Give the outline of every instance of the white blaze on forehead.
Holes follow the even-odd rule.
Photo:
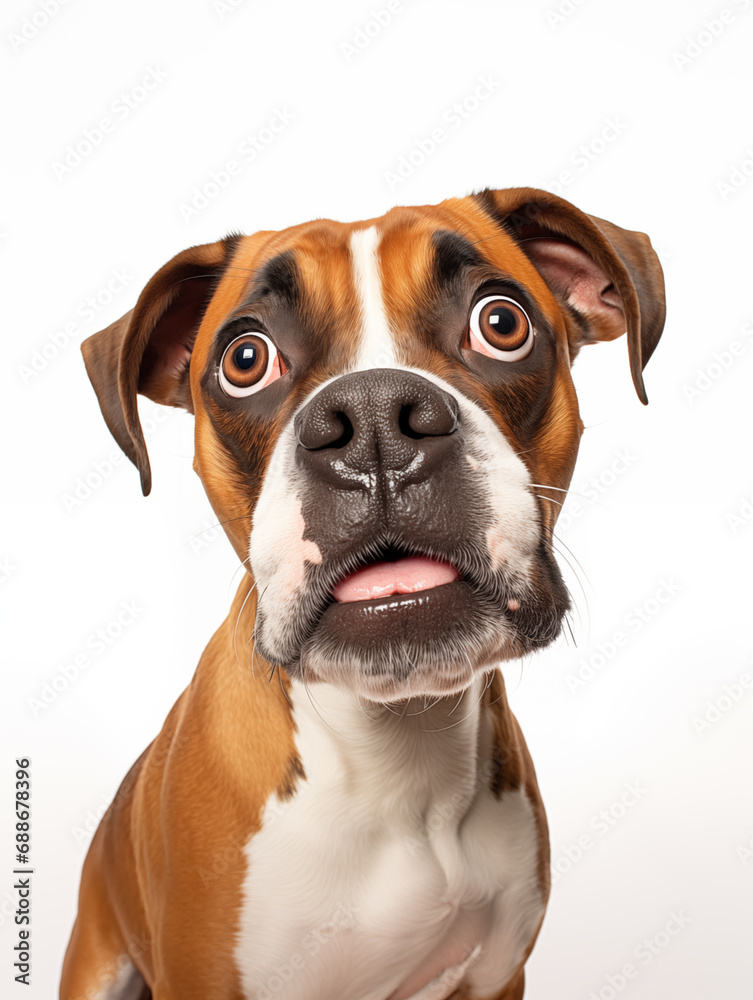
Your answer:
[[[355,370],[391,367],[395,365],[394,347],[384,306],[378,251],[380,236],[376,226],[355,231],[351,237],[350,245],[355,285],[359,295],[361,310],[361,347]]]

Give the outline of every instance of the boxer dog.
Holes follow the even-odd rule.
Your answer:
[[[546,820],[529,754],[505,695],[499,663],[543,648],[557,637],[570,602],[552,551],[552,531],[572,474],[582,429],[570,368],[581,346],[626,335],[633,382],[645,404],[642,370],[660,338],[665,315],[662,269],[647,237],[589,215],[548,192],[524,188],[486,191],[432,206],[394,208],[382,217],[351,225],[324,220],[186,249],[155,273],[130,313],[83,343],[85,363],[107,425],[150,491],[150,467],[137,409],[137,393],[195,414],[195,469],[245,571],[237,596],[156,739],[135,763],[95,835],[83,868],[78,915],[63,966],[61,1000],[521,1000],[525,964],[541,925],[549,891],[549,846]]]

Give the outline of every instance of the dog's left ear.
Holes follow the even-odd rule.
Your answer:
[[[546,191],[532,188],[513,188],[482,192],[477,196],[486,209],[518,240],[521,249],[531,260],[554,293],[576,313],[581,336],[570,346],[574,356],[581,345],[601,340],[612,340],[627,332],[631,373],[637,393],[643,403],[648,403],[642,373],[661,336],[665,318],[665,297],[663,273],[657,256],[646,234],[621,229],[612,223],[584,213],[567,201]]]
[[[122,449],[139,470],[143,495],[148,495],[151,488],[151,470],[137,407],[137,394],[141,393],[158,403],[181,407],[193,412],[188,375],[188,364],[196,335],[212,293],[232,253],[233,236],[223,241],[194,247],[181,252],[159,270],[146,285],[134,309],[108,327],[85,340],[81,346],[87,371],[96,393],[107,426]]]

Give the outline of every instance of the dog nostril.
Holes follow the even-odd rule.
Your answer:
[[[411,426],[410,420],[411,414],[414,409],[412,405],[406,405],[401,408],[399,413],[398,424],[401,434],[406,437],[417,440],[424,438],[427,434],[415,429]]]
[[[450,436],[457,429],[459,414],[456,402],[443,392],[442,396],[434,396],[401,407],[398,417],[398,427],[403,436],[411,439],[418,440],[428,437]]]
[[[352,440],[354,433],[353,425],[350,419],[344,411],[337,411],[334,415],[340,422],[342,426],[342,432],[338,439],[330,444],[329,447],[338,448],[343,448]]]
[[[325,413],[309,414],[307,419],[301,422],[297,430],[297,440],[299,445],[307,451],[315,451],[332,448],[338,449],[346,447],[353,437],[354,431],[352,421],[342,409]]]

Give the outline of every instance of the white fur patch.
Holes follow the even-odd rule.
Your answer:
[[[249,561],[259,596],[265,606],[279,612],[270,616],[271,641],[281,641],[287,620],[288,609],[298,600],[304,583],[305,563],[319,564],[322,560],[321,551],[313,541],[304,538],[305,525],[301,510],[301,502],[297,495],[294,456],[297,441],[292,420],[282,433],[272,454],[262,490],[254,512],[249,542]]]
[[[306,775],[291,800],[268,802],[262,829],[246,847],[248,866],[235,956],[246,998],[258,1000],[284,995],[285,1000],[317,1000],[322,997],[346,997],[357,1000],[444,1000],[464,979],[475,996],[490,996],[503,987],[524,955],[543,913],[543,904],[537,882],[539,842],[532,807],[522,789],[495,799],[488,787],[492,722],[479,705],[483,685],[480,678],[459,698],[441,700],[420,715],[424,702],[418,698],[405,715],[371,703],[363,711],[353,696],[331,685],[317,684],[311,690],[313,703],[301,685],[293,682],[291,696],[297,728],[296,743]]]
[[[358,360],[354,370],[365,370],[376,368],[395,367],[394,347],[384,306],[378,253],[379,235],[377,228],[373,226],[366,229],[354,231],[350,241],[354,280],[359,296],[361,308],[361,344]]]

